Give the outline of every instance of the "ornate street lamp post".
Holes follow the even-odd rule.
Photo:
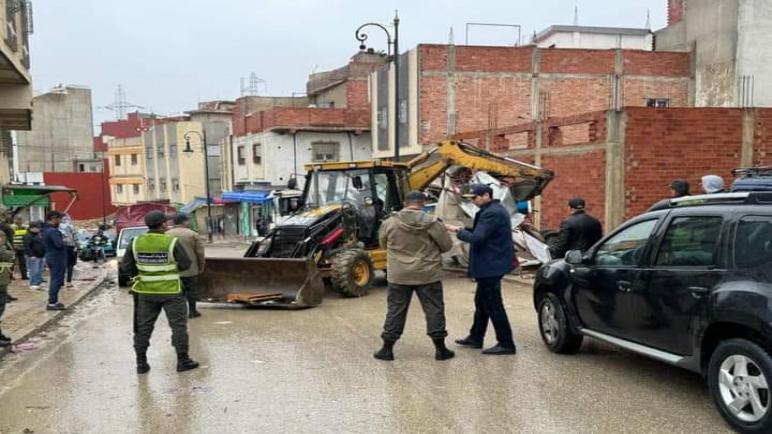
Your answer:
[[[204,156],[205,170],[205,190],[207,205],[207,226],[208,242],[212,244],[213,238],[212,232],[213,230],[213,223],[211,210],[212,202],[210,194],[208,152],[206,140],[206,133],[204,128],[203,133],[198,131],[193,130],[189,131],[184,134],[185,144],[185,148],[183,152],[190,154],[194,152],[191,146],[190,139],[190,134],[195,134],[199,136]]]
[[[400,116],[399,89],[399,52],[398,37],[399,19],[398,14],[396,11],[393,21],[393,27],[394,35],[393,40],[391,34],[387,28],[382,24],[370,22],[362,25],[355,30],[355,39],[361,43],[359,47],[363,52],[367,47],[364,42],[368,39],[368,35],[362,31],[365,27],[372,26],[382,29],[386,33],[387,39],[387,54],[393,64],[394,74],[394,102],[395,112],[393,129],[395,148],[395,161],[398,161],[400,156],[399,130]]]

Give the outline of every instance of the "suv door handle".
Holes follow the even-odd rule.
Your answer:
[[[632,283],[627,281],[618,281],[617,284],[617,289],[622,292],[626,292],[627,293],[632,291]]]
[[[689,287],[688,289],[694,298],[700,298],[705,295],[706,295],[711,291],[707,288],[703,287]]]

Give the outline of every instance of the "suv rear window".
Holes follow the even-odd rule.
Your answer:
[[[741,268],[749,268],[772,265],[772,216],[748,216],[741,219],[737,230],[735,244],[735,264]]]
[[[723,219],[719,217],[692,216],[694,217],[679,217],[674,219],[668,229],[657,256],[656,265],[661,266],[709,266],[716,265],[716,253]]]

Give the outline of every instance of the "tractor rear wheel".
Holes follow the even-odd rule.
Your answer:
[[[330,258],[331,266],[330,276],[332,281],[333,287],[343,295],[349,297],[360,297],[367,294],[372,285],[374,274],[374,270],[372,260],[366,252],[360,249],[347,249],[339,252]]]

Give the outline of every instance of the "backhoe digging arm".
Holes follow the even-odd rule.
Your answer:
[[[435,149],[424,153],[405,164],[411,169],[408,178],[408,184],[411,190],[421,190],[425,188],[451,166],[458,166],[467,168],[477,171],[484,171],[507,184],[516,200],[528,200],[538,196],[554,176],[552,171],[509,158],[496,155],[468,144],[457,141],[444,141],[439,143]]]

